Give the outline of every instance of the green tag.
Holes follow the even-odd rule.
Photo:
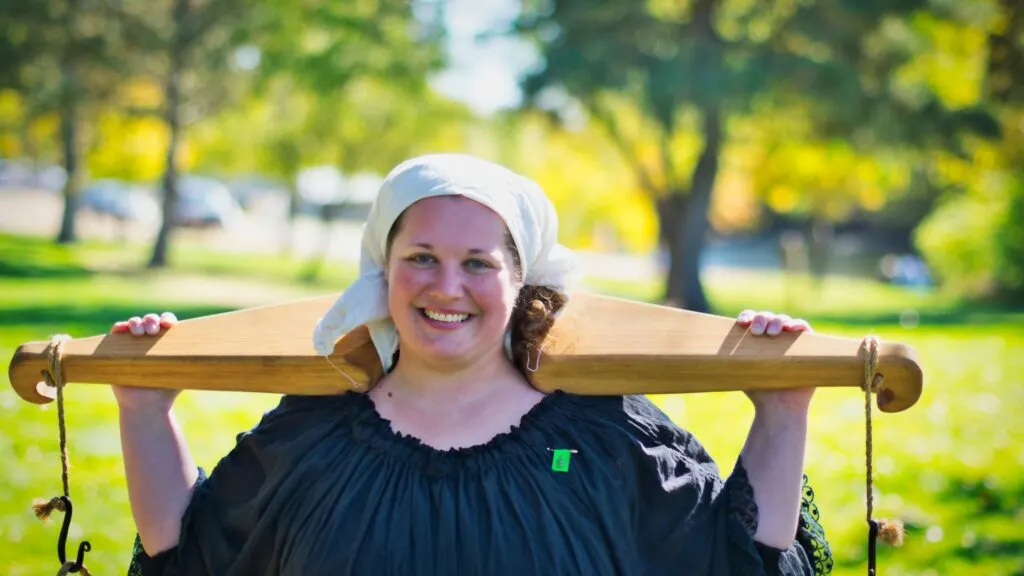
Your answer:
[[[570,461],[572,450],[566,449],[555,449],[553,451],[552,470],[558,472],[568,472]]]

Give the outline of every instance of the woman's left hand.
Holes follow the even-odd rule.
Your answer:
[[[784,332],[814,332],[809,323],[801,319],[794,319],[784,314],[776,314],[768,311],[758,312],[751,310],[745,310],[737,317],[737,323],[741,326],[749,326],[751,335],[772,337]],[[747,394],[754,404],[756,411],[807,411],[814,393],[815,388],[801,388],[795,389],[748,391]]]

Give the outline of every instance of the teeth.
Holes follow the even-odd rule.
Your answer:
[[[461,322],[467,319],[469,315],[467,314],[447,314],[434,311],[428,309],[424,311],[426,316],[434,320],[449,323]]]

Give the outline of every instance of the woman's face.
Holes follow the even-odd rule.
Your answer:
[[[442,196],[420,200],[406,210],[390,247],[388,264],[389,308],[399,335],[402,360],[413,355],[421,362],[439,369],[453,369],[467,366],[483,360],[500,361],[505,331],[515,302],[517,290],[513,257],[506,245],[506,227],[498,215],[480,203],[458,196]]]

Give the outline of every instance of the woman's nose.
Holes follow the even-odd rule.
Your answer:
[[[463,290],[463,285],[462,272],[458,266],[443,265],[438,267],[432,287],[432,291],[437,296],[451,299],[461,297]]]

